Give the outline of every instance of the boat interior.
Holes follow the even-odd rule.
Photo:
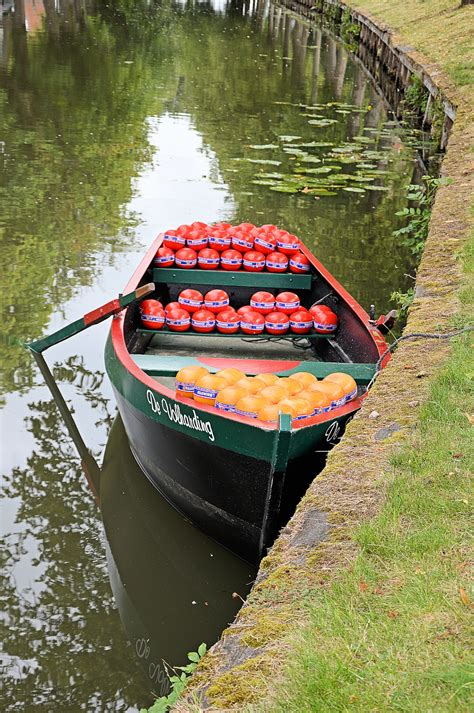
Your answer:
[[[189,287],[205,292],[216,287],[225,289],[229,293],[231,305],[236,309],[248,303],[255,290],[263,289],[275,295],[284,290],[290,290],[300,297],[301,305],[307,308],[317,302],[328,306],[338,315],[339,327],[335,334],[323,335],[313,331],[307,335],[287,334],[283,336],[248,336],[241,333],[225,335],[215,332],[200,334],[192,332],[173,332],[165,328],[158,331],[143,328],[140,322],[139,307],[135,304],[128,309],[124,327],[127,347],[135,363],[144,371],[169,388],[174,388],[174,378],[179,369],[189,364],[190,360],[214,358],[225,359],[249,375],[271,370],[278,374],[288,374],[293,370],[308,371],[321,378],[336,370],[351,374],[358,384],[362,393],[374,374],[378,352],[366,325],[352,307],[313,266],[310,274],[231,272],[212,270],[164,268],[151,265],[144,275],[141,284],[151,281],[155,283],[155,291],[151,296],[166,304],[177,299],[182,289]],[[224,364],[214,367],[205,363],[211,372],[222,368]],[[271,361],[276,362],[272,369]]]

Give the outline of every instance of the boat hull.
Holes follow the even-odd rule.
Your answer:
[[[186,403],[155,394],[149,389],[143,394],[143,385],[121,366],[109,341],[106,353],[106,365],[132,451],[143,472],[158,490],[181,512],[207,534],[250,562],[257,562],[271,544],[323,463],[326,452],[340,437],[343,427],[355,409],[350,409],[336,418],[331,418],[313,427],[282,433],[279,429],[265,430],[252,425],[237,423],[226,417],[207,413],[204,421],[197,415],[192,402]],[[204,424],[201,430],[192,427],[199,422]]]

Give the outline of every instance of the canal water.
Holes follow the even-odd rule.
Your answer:
[[[85,441],[104,464],[100,511],[87,487],[76,452],[33,362],[18,342],[49,333],[117,294],[156,232],[191,220],[275,223],[297,234],[364,306],[389,307],[391,291],[406,289],[412,256],[391,233],[399,225],[395,213],[405,205],[406,186],[419,169],[415,159],[418,136],[396,124],[364,68],[329,31],[311,28],[270,2],[177,2],[73,0],[16,0],[1,4],[0,55],[0,232],[2,335],[0,388],[2,469],[2,710],[137,710],[165,690],[162,659],[172,666],[185,664],[187,652],[214,641],[232,619],[255,576],[255,570],[205,537],[169,507],[146,481],[130,456],[121,423],[117,421],[110,387],[104,376],[102,352],[108,326],[98,326],[48,352],[48,359],[71,406]]]

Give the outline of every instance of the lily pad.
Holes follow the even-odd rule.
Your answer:
[[[276,185],[270,186],[270,190],[277,192],[285,193],[289,194],[293,194],[298,192],[300,188],[300,186],[296,185],[274,184]]]
[[[366,189],[354,186],[346,186],[348,187],[343,187],[342,190],[349,192],[360,193],[364,193]]]
[[[278,149],[278,145],[274,144],[265,144],[263,145],[252,145],[248,146],[252,149],[257,150]]]
[[[327,126],[338,123],[336,119],[328,119],[324,118],[326,119],[317,119],[309,120],[307,124],[324,127]]]
[[[284,174],[276,172],[272,172],[270,173],[261,173],[257,174],[257,178],[267,178],[280,179],[284,178]]]
[[[310,155],[305,155],[301,160],[306,163],[321,163],[321,159],[320,159],[317,157]]]
[[[257,185],[266,186],[270,186],[274,185],[274,180],[276,179],[267,178],[269,179],[256,179],[251,181],[252,184]]]
[[[302,138],[301,136],[291,135],[280,135],[279,137],[282,141],[287,142],[291,142]],[[277,103],[279,102],[274,102]]]
[[[258,159],[246,158],[245,160],[251,163],[265,165],[272,165],[277,166],[281,165],[282,162],[280,161],[268,159]]]

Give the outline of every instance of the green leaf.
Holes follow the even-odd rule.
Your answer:
[[[200,657],[198,653],[196,652],[189,652],[187,655],[189,660],[196,663],[199,662]]]
[[[206,643],[201,643],[197,650],[200,657],[203,657],[207,651],[207,647]]]

